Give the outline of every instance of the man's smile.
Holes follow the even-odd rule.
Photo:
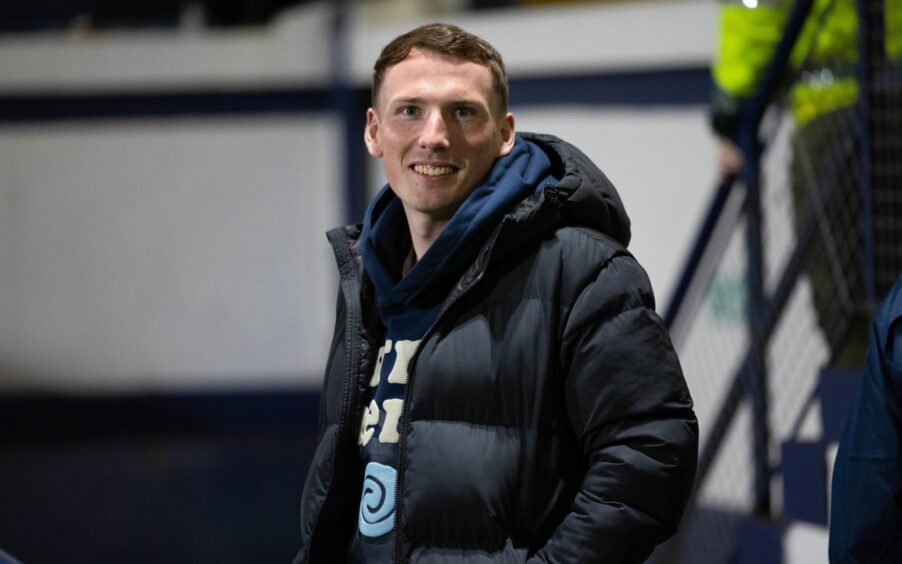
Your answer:
[[[444,165],[420,163],[411,165],[411,169],[419,174],[431,177],[445,176],[451,174],[458,169],[452,165]]]

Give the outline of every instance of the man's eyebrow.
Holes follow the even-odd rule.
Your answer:
[[[454,99],[449,101],[448,105],[473,105],[480,106],[485,105],[482,100],[474,98],[460,98],[458,99]]]
[[[422,98],[416,97],[403,97],[401,98],[396,98],[389,101],[392,105],[401,104],[418,104],[424,101]]]
[[[481,106],[485,105],[482,100],[475,98],[469,98],[461,97],[445,101],[443,105],[448,106],[468,105]],[[400,98],[396,98],[389,101],[390,105],[409,104],[421,104],[426,103],[426,99],[421,97],[402,97]]]

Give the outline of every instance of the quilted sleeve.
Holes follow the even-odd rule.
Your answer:
[[[697,458],[698,431],[692,401],[667,330],[653,308],[653,298],[646,274],[632,257],[624,252],[609,260],[575,300],[563,332],[562,362],[566,374],[565,391],[570,420],[589,466],[569,513],[532,562],[643,562],[658,544],[675,533],[693,485]]]

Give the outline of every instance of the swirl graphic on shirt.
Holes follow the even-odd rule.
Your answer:
[[[361,534],[370,537],[379,537],[391,531],[394,524],[396,469],[376,462],[369,462],[366,467],[364,478],[363,491],[361,497],[358,528]]]

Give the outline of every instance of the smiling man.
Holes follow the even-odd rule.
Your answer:
[[[483,40],[451,25],[430,23],[389,42],[375,64],[372,107],[368,110],[364,139],[371,156],[382,159],[388,183],[367,209],[362,226],[343,227],[329,232],[341,276],[336,326],[322,393],[319,442],[304,488],[301,510],[303,545],[296,562],[640,562],[676,530],[693,482],[697,452],[697,427],[689,393],[665,327],[654,311],[654,300],[646,274],[626,249],[630,224],[615,188],[581,151],[552,135],[515,134],[513,115],[507,111],[507,79],[500,54]]]
[[[391,189],[403,205],[417,257],[422,256],[438,236],[461,204],[484,178],[498,158],[510,154],[515,142],[513,118],[493,88],[493,77],[488,67],[477,62],[413,46],[402,60],[386,69],[378,80],[381,86],[374,92],[374,108],[368,109],[365,139],[370,155],[384,159],[384,170]]]

